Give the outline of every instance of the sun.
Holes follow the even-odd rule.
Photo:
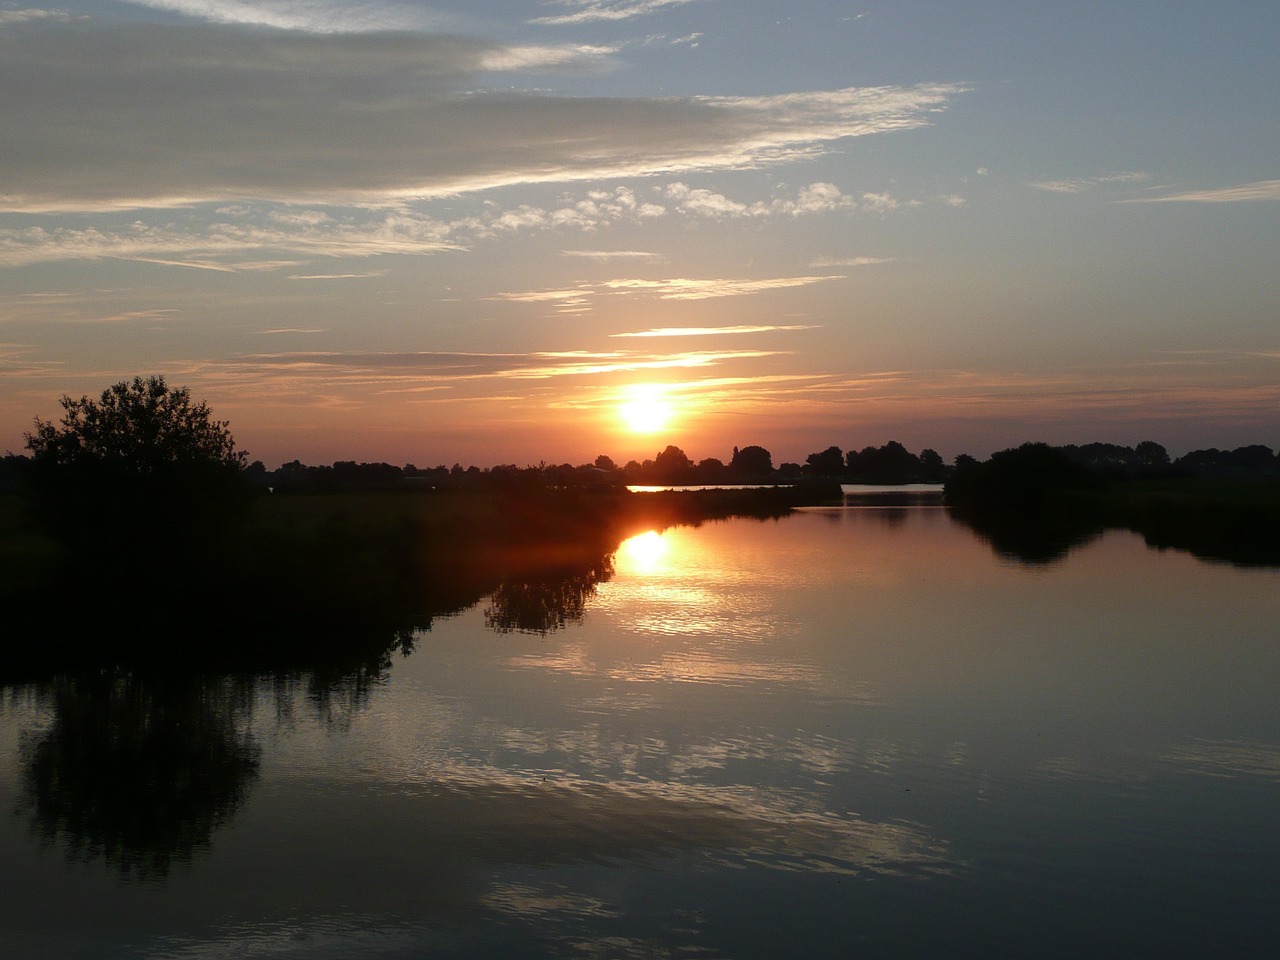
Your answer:
[[[619,415],[629,432],[640,434],[652,434],[664,429],[674,416],[674,407],[662,384],[635,384],[626,388],[618,410]]]

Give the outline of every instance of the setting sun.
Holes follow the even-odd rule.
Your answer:
[[[658,432],[668,425],[674,414],[673,404],[666,394],[665,387],[659,384],[636,384],[627,388],[623,396],[619,409],[620,418],[630,432],[641,434],[649,434]]]

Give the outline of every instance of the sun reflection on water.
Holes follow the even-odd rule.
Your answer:
[[[664,559],[668,551],[668,541],[657,531],[651,530],[625,540],[619,547],[615,556],[615,571],[629,575],[652,576],[661,572]]]

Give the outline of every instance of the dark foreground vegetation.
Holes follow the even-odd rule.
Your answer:
[[[952,512],[989,540],[999,552],[1030,562],[1050,562],[1111,527],[1139,532],[1151,547],[1184,549],[1203,559],[1246,565],[1280,565],[1280,461],[1266,446],[1250,446],[1231,451],[1198,450],[1172,463],[1160,445],[1148,442],[1133,449],[1107,444],[1055,447],[1040,442],[998,452],[985,462],[960,457],[943,493]]]

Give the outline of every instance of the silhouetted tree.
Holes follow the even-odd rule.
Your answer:
[[[986,462],[961,465],[961,459],[957,457],[957,469],[946,483],[945,496],[949,503],[982,510],[1022,508],[1040,503],[1050,491],[1096,489],[1101,483],[1099,474],[1061,450],[1044,443],[1030,443],[997,452]]]
[[[1156,442],[1148,440],[1139,443],[1135,448],[1134,453],[1139,465],[1148,470],[1160,470],[1166,468],[1170,465],[1170,458],[1164,446]]]
[[[683,450],[673,445],[669,445],[661,452],[656,455],[653,461],[656,477],[661,483],[678,484],[686,482],[691,478],[693,464]]]
[[[740,449],[735,446],[730,464],[730,469],[736,477],[744,479],[766,479],[773,473],[772,457],[768,450],[758,445],[751,445]]]
[[[236,449],[227,422],[214,420],[205,402],[193,402],[186,388],[171,389],[160,375],[120,382],[104,391],[99,399],[62,397],[63,418],[57,424],[36,418],[34,430],[24,436],[32,459],[31,484],[38,515],[54,535],[67,540],[171,541],[221,520],[244,487],[241,475],[248,455]]]
[[[848,474],[861,482],[881,484],[902,484],[918,478],[921,472],[920,461],[897,441],[891,441],[879,448],[867,446],[855,456],[851,450],[847,460]]]
[[[694,472],[694,476],[697,482],[710,484],[726,482],[733,479],[727,466],[717,458],[705,458],[696,465]]]
[[[840,447],[832,446],[819,453],[811,453],[806,459],[806,472],[812,476],[824,476],[831,477],[843,475],[844,469],[844,457]]]
[[[926,447],[919,455],[919,461],[922,481],[932,483],[940,482],[945,479],[946,471],[945,464],[941,456],[934,450]]]

